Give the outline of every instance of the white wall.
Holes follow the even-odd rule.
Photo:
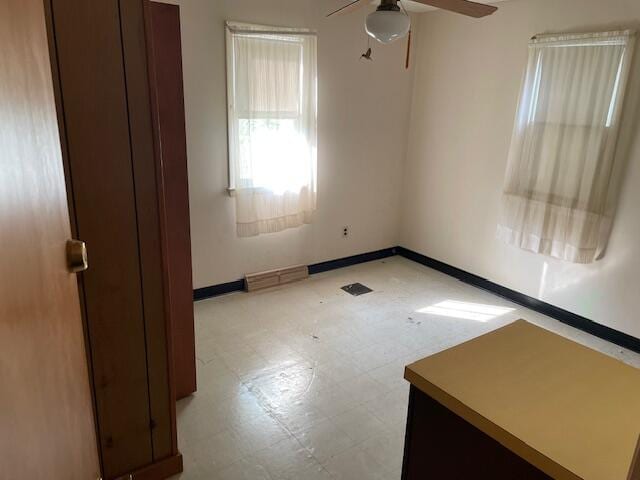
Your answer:
[[[520,85],[526,62],[528,39],[538,32],[591,31],[636,26],[640,23],[640,2],[636,0],[515,0],[499,4],[500,10],[493,16],[479,21],[440,12],[425,14],[420,21],[412,120],[405,176],[400,244],[414,250],[627,333],[640,337],[640,206],[640,148],[637,113],[637,92],[640,81],[640,62],[637,55],[631,82],[634,90],[628,99],[624,117],[629,158],[617,216],[608,251],[603,260],[588,266],[565,263],[503,245],[495,239],[500,197]]]
[[[375,63],[358,60],[367,47],[363,27],[366,11],[329,20],[323,15],[346,2],[334,0],[180,0],[181,14],[189,170],[194,280],[195,288],[236,280],[247,273],[296,264],[309,264],[393,246],[398,244],[401,167],[405,157],[411,87],[411,73],[404,70],[404,45],[374,49]],[[235,203],[227,194],[227,152],[224,21],[228,19],[274,25],[311,27],[319,31],[319,106],[318,207],[316,219],[312,225],[275,234],[246,239],[238,239],[235,232]],[[342,226],[351,227],[351,238],[342,239]]]

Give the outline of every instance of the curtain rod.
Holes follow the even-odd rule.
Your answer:
[[[295,36],[299,35],[308,36],[317,36],[317,32],[309,31],[294,31],[272,30],[261,30],[239,29],[230,27],[226,27],[233,33],[236,33],[246,35],[272,35]]]
[[[539,39],[543,39],[551,37],[569,37],[578,39],[587,38],[604,38],[612,36],[636,36],[636,29],[622,29],[620,30],[585,32],[563,32],[541,33],[533,35],[530,40],[534,41]]]

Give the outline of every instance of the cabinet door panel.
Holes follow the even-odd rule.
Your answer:
[[[77,235],[88,245],[90,267],[82,276],[85,312],[92,365],[99,439],[105,478],[113,478],[153,462],[153,446],[149,428],[151,422],[142,283],[136,185],[133,178],[132,142],[128,101],[128,87],[123,56],[120,3],[115,0],[79,1],[73,0],[51,0],[51,8],[59,72],[59,82],[67,145],[67,158],[75,210]]]

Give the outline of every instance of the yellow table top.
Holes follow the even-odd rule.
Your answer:
[[[406,367],[405,378],[415,386],[553,478],[564,480],[628,480],[640,432],[640,370],[524,321],[520,320],[505,327],[424,359]]]

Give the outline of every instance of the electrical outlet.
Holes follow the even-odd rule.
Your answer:
[[[350,228],[349,226],[345,226],[344,228],[343,226],[343,237],[345,238],[349,237],[350,233]]]

